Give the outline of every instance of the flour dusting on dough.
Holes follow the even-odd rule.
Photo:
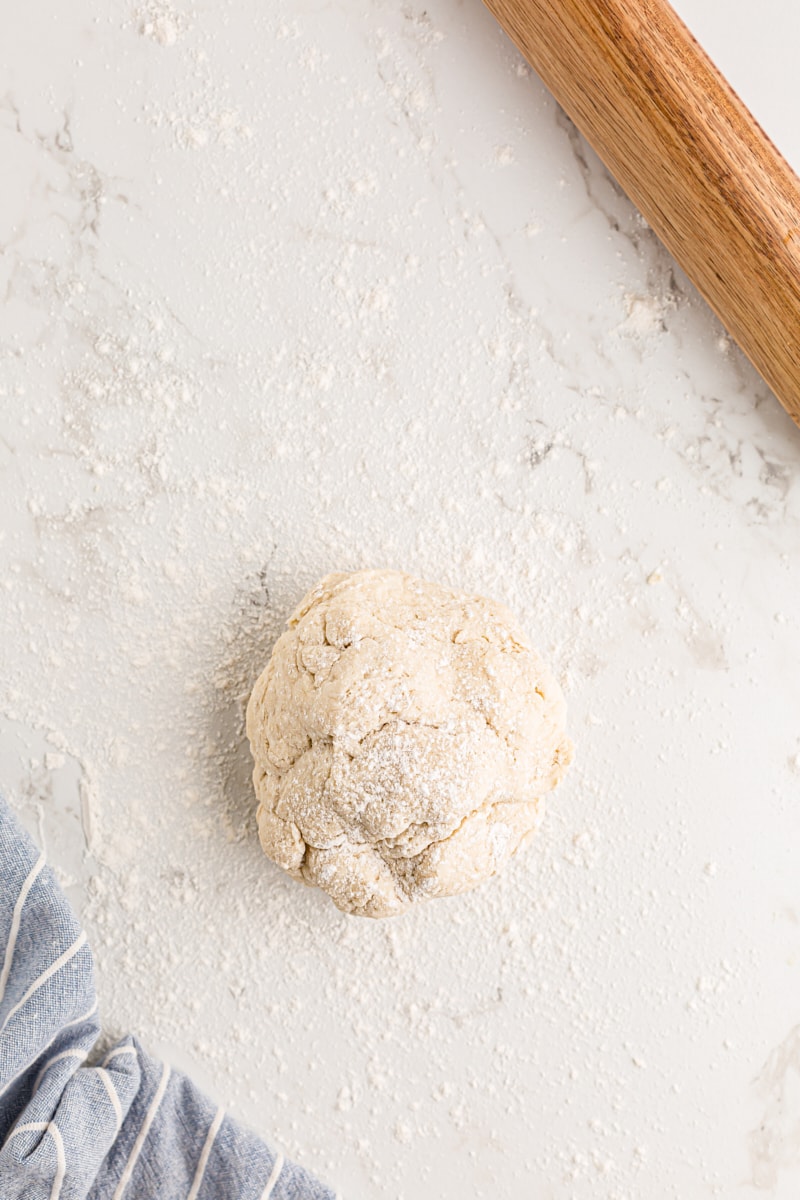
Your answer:
[[[395,570],[329,575],[300,602],[252,693],[246,723],[254,756],[259,835],[266,854],[297,879],[323,888],[344,911],[375,917],[397,914],[413,902],[465,891],[497,872],[539,826],[541,796],[558,784],[571,758],[572,746],[564,732],[565,704],[559,687],[504,606],[425,582]]]

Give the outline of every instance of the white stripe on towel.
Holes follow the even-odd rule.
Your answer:
[[[0,1091],[0,1099],[8,1091],[15,1082],[30,1069],[33,1064],[40,1055],[46,1052],[61,1035],[65,1030],[84,1023],[96,1014],[97,1008],[96,1002],[88,1012],[61,1027],[56,1032],[50,1040],[36,1057],[21,1068],[7,1083]]]
[[[272,1171],[266,1185],[264,1192],[262,1193],[261,1200],[269,1200],[270,1197],[281,1173],[284,1165],[284,1159],[283,1155],[279,1153],[275,1160]]]
[[[15,905],[5,953],[3,967],[0,973],[0,1002],[2,1002],[12,963],[24,905],[32,886],[45,864],[45,856],[42,852],[25,880]]]
[[[60,1130],[52,1120],[51,1122],[31,1122],[20,1125],[13,1129],[9,1136],[15,1136],[23,1132],[36,1131],[49,1132],[52,1136],[56,1152],[57,1167],[50,1195],[50,1200],[59,1200],[61,1189],[66,1173],[66,1161],[63,1141]]]
[[[198,1164],[193,1182],[187,1200],[196,1200],[203,1178],[212,1147],[224,1117],[224,1110],[221,1106],[217,1111],[208,1132]]]
[[[116,1124],[115,1135],[118,1133],[123,1121],[123,1116],[120,1101],[117,1092],[110,1075],[106,1069],[102,1068],[98,1068],[98,1073],[106,1089],[114,1111]]]
[[[36,1093],[44,1076],[51,1066],[62,1060],[69,1058],[75,1058],[80,1060],[84,1060],[86,1056],[86,1052],[81,1049],[68,1049],[54,1056],[45,1063],[37,1075],[33,1085],[32,1094]]]
[[[158,1087],[148,1110],[138,1136],[135,1142],[125,1168],[113,1195],[112,1200],[120,1200],[129,1182],[142,1148],[166,1089],[171,1069],[165,1063]]]
[[[4,1030],[14,1016],[27,1002],[30,997],[50,978],[55,974],[76,955],[87,941],[87,934],[83,931],[73,944],[66,950],[32,983],[19,1002],[11,1009],[1,1027],[0,1032]]]
[[[102,1066],[106,1067],[111,1060],[119,1056],[128,1055],[136,1055],[137,1053],[135,1046],[130,1045],[126,1046],[121,1046],[111,1050],[103,1059]]]

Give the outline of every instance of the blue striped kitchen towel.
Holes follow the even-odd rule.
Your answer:
[[[85,935],[39,851],[16,822],[6,802],[0,796],[0,1199],[5,1200],[300,1200],[336,1200],[333,1193],[229,1118],[184,1076],[151,1058],[133,1037],[126,1038],[91,1066],[86,1061],[100,1034],[91,955]]]

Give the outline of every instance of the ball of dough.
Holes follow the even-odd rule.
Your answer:
[[[247,708],[247,730],[253,754],[259,836],[265,854],[296,879],[321,888],[346,912],[374,917],[397,914],[414,902],[466,891],[497,872],[538,827],[543,795],[558,784],[571,758],[572,746],[565,734],[565,703],[559,686],[506,608],[488,599],[455,591],[389,569],[329,574],[299,603],[253,691]]]

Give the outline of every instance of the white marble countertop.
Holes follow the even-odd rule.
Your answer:
[[[108,1034],[134,1030],[268,1137],[338,1186],[349,1200],[795,1198],[800,1192],[800,490],[800,435],[479,3],[280,5],[250,1],[130,6],[33,1],[4,13],[0,113],[0,483],[0,786],[46,848],[88,925]],[[255,837],[241,705],[278,629],[303,590],[328,569],[393,565],[508,600],[565,683],[578,757],[534,847],[505,876],[477,892],[383,924],[340,916],[323,895],[298,888],[262,858]],[[757,31],[744,24],[750,6],[683,0],[679,7],[795,165],[800,166],[793,60],[800,18],[789,0],[761,4]]]

